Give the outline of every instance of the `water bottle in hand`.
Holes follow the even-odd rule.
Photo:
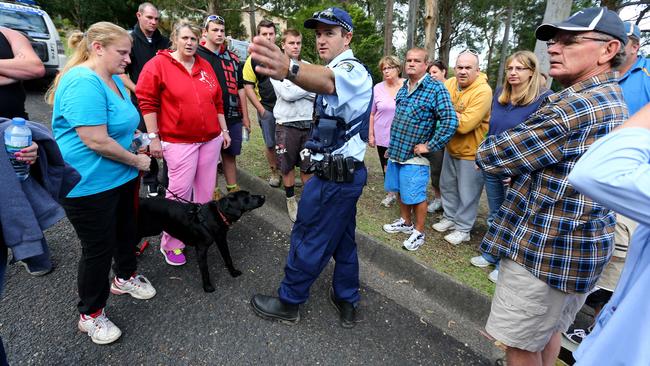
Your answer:
[[[18,117],[14,117],[11,124],[4,132],[4,138],[7,155],[16,174],[20,180],[26,180],[29,175],[30,167],[28,163],[17,160],[14,153],[32,145],[32,134],[30,129],[25,124],[25,119]]]
[[[248,129],[245,128],[247,127],[242,126],[242,141],[245,142],[249,141],[250,137],[249,134]]]
[[[138,132],[137,132],[134,137],[131,144],[130,148],[130,152],[137,153],[139,149],[146,147],[151,143],[151,140],[146,133]]]

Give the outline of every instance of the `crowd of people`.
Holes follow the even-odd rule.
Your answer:
[[[506,59],[504,84],[493,91],[480,67],[480,53],[465,48],[455,60],[452,78],[444,61],[430,60],[427,49],[409,48],[402,63],[397,56],[384,56],[378,66],[384,80],[374,85],[369,72],[350,50],[355,25],[347,11],[334,7],[315,13],[303,25],[315,31],[318,54],[325,66],[302,61],[302,34],[293,28],[281,31],[280,47],[276,46],[276,24],[262,19],[245,61],[227,49],[225,19],[212,14],[199,26],[183,20],[174,24],[169,40],[158,31],[160,12],[148,1],[138,8],[136,24],[131,32],[109,22],[100,22],[68,38],[74,53],[49,90],[46,99],[53,105],[52,132],[65,166],[79,173],[67,178],[75,182],[51,191],[74,227],[83,248],[78,271],[79,329],[100,345],[116,341],[122,332],[104,313],[109,293],[150,300],[157,292],[147,278],[137,272],[135,206],[141,179],[148,196],[156,197],[164,186],[166,198],[204,203],[218,196],[217,175],[221,163],[228,193],[237,190],[236,157],[241,154],[243,140],[251,131],[247,103],[256,109],[264,141],[271,186],[284,188],[289,219],[294,222],[284,276],[275,296],[256,294],[250,301],[255,314],[290,324],[300,321],[300,305],[308,300],[310,287],[332,257],[336,261],[329,297],[346,329],[356,325],[359,299],[359,268],[355,240],[356,204],[368,179],[364,159],[367,147],[377,148],[386,194],[379,204],[389,207],[397,202],[401,216],[382,228],[390,234],[406,234],[403,247],[412,252],[426,244],[425,225],[427,215],[442,210],[442,217],[431,226],[454,246],[470,240],[483,190],[488,200],[487,232],[480,245],[480,255],[466,259],[475,267],[496,267],[487,277],[497,284],[486,328],[488,334],[505,345],[508,365],[551,365],[559,353],[561,336],[586,345],[575,352],[577,362],[590,365],[609,340],[631,351],[616,353],[617,360],[650,360],[639,339],[621,343],[616,334],[631,322],[644,290],[647,232],[648,189],[636,183],[647,181],[647,143],[649,108],[622,124],[650,102],[650,62],[639,55],[640,29],[606,8],[585,8],[562,22],[542,24],[534,35],[549,46],[550,74],[564,89],[553,93],[534,53],[522,50]],[[160,249],[167,265],[185,265],[184,243],[163,232]],[[598,318],[587,330],[570,326],[585,301],[596,309]],[[0,73],[0,80],[37,76],[38,68],[25,63],[14,74]],[[152,140],[147,151],[130,148],[136,129]],[[16,156],[38,167],[36,143]],[[24,41],[2,28],[2,40],[24,47]],[[9,112],[25,116],[24,99]],[[296,199],[295,185],[304,184],[301,200]],[[45,243],[37,255],[49,257]],[[163,164],[162,183],[159,179],[159,158]],[[3,256],[6,235],[0,235]],[[631,264],[622,269],[626,254]]]

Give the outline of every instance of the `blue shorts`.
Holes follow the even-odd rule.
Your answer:
[[[414,205],[426,201],[426,194],[429,177],[429,165],[403,164],[399,164],[389,159],[385,176],[384,184],[386,192],[399,192],[402,203],[409,205]]]
[[[235,120],[233,121],[227,121],[227,125],[231,139],[231,143],[229,147],[221,150],[225,153],[231,156],[237,156],[241,154],[242,140],[242,132],[243,124],[241,120]]]
[[[259,116],[258,112],[258,121],[260,125],[262,132],[264,142],[266,147],[275,149],[276,144],[275,135],[275,127],[276,125],[275,118],[272,111],[266,110],[263,116]]]

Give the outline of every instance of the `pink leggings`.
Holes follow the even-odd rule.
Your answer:
[[[166,198],[174,199],[169,190],[178,196],[184,199],[199,203],[204,203],[211,200],[216,183],[216,175],[223,139],[221,135],[212,140],[204,143],[163,143],[163,156],[167,163],[168,169],[169,189],[166,194]],[[185,245],[179,240],[163,232],[161,247],[165,250],[183,249]]]

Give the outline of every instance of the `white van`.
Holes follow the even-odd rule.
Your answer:
[[[59,35],[50,17],[46,12],[35,5],[32,5],[34,1],[24,0],[22,1],[0,1],[0,26],[13,29],[21,32],[28,37],[36,53],[42,61],[45,67],[46,73],[45,77],[52,77],[64,67],[67,60],[64,48]]]

